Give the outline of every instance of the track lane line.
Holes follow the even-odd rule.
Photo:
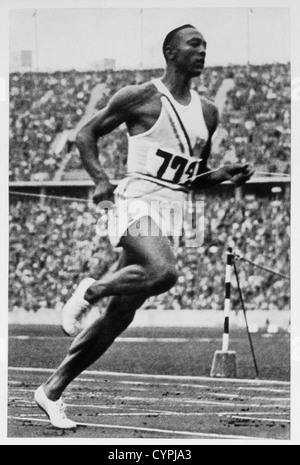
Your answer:
[[[267,408],[273,409],[273,408],[286,410],[289,409],[289,405],[277,404],[264,404],[244,403],[242,398],[239,402],[221,402],[210,400],[204,400],[184,398],[180,399],[169,396],[165,397],[150,397],[126,396],[125,397],[107,394],[102,394],[101,397],[105,397],[107,399],[113,399],[121,401],[127,401],[142,402],[143,404],[150,403],[178,403],[188,405],[206,405],[237,408],[241,407],[246,408],[258,408],[262,409]],[[35,392],[34,390],[23,390],[22,392],[27,392],[31,394]],[[66,398],[71,397],[69,394]]]
[[[104,405],[86,404],[82,404],[66,403],[67,408],[86,408],[103,410],[102,414],[103,416],[122,415],[150,415],[191,416],[215,416],[232,415],[236,413],[234,412],[190,412],[170,411],[166,410],[150,409],[139,411],[139,409],[135,407],[129,406],[110,406]],[[269,412],[242,412],[241,414],[237,413],[236,415],[262,415],[289,416],[289,412],[277,412],[271,411]],[[13,399],[22,402],[22,403],[32,407],[36,407],[36,404],[34,400],[27,400],[20,397],[15,397],[14,395]],[[120,410],[120,412],[111,413],[114,410]],[[13,405],[12,408],[18,407],[17,405]],[[104,413],[109,409],[109,413]],[[140,410],[144,408],[140,406]]]
[[[247,416],[232,415],[228,415],[228,417],[235,419],[239,419],[251,421],[269,422],[276,423],[284,423],[289,424],[292,422],[289,420],[285,419],[259,418]]]
[[[206,439],[229,439],[252,440],[266,440],[269,438],[258,437],[231,435],[226,435],[210,433],[202,433],[181,431],[146,428],[142,427],[110,425],[103,424],[83,423],[77,423],[78,426],[86,427],[111,429],[132,431],[154,433],[165,434],[170,435],[196,437]],[[39,423],[44,423],[49,424],[51,423],[47,420],[40,419],[28,417],[17,417],[9,416],[8,419],[16,421],[25,421]]]
[[[90,370],[91,371],[83,371],[84,376],[88,375],[100,377],[110,376],[113,377],[145,379],[164,379],[178,381],[176,380],[197,381],[206,381],[212,383],[221,383],[244,384],[249,384],[261,386],[262,385],[269,385],[290,386],[290,382],[285,381],[267,380],[260,380],[252,379],[254,380],[244,379],[229,379],[204,377],[188,376],[160,375],[141,374],[125,373],[102,371],[103,372]],[[9,371],[18,372],[26,372],[33,373],[31,372],[42,373],[54,373],[55,370],[51,369],[40,368],[20,367],[8,367]]]
[[[117,400],[135,401],[140,401],[144,403],[158,403],[165,402],[180,403],[190,405],[188,404],[195,405],[213,405],[217,406],[239,408],[239,407],[248,408],[275,408],[286,409],[290,406],[281,405],[277,404],[247,404],[243,402],[237,403],[211,401],[207,400],[181,399],[176,398],[172,397],[160,398],[147,398],[128,396],[121,397],[119,396],[110,396]],[[108,396],[105,397],[108,398]]]
[[[265,392],[283,394],[290,394],[290,389],[280,389],[262,388],[254,386],[256,387],[237,387],[236,389],[239,391],[250,391]],[[176,386],[181,387],[190,387],[202,389],[207,389],[205,390],[212,389],[207,385],[181,383],[176,383]],[[148,382],[136,381],[119,381],[120,384],[135,385],[146,385],[151,386],[155,383]],[[174,383],[161,383],[160,381],[159,386],[174,386]],[[93,379],[86,379],[80,378],[80,381],[93,382]],[[224,389],[221,387],[216,387],[215,385],[214,389],[219,390]],[[232,389],[231,385],[228,389]]]
[[[233,402],[237,401],[244,402],[244,400],[263,401],[288,403],[291,400],[287,397],[277,397],[257,396],[253,396],[237,394],[218,393],[212,392],[205,392],[205,397],[206,395],[208,401],[213,399],[209,398],[219,398],[223,400],[227,399]],[[20,393],[24,392],[33,393],[36,391],[35,390],[15,387],[9,387],[9,391],[13,392],[15,391]],[[153,390],[149,389],[140,387],[134,387],[129,390],[132,392],[150,392]],[[176,394],[180,392],[181,400],[189,400],[186,396],[187,396],[187,392],[179,391],[177,389]],[[168,397],[173,399],[174,393],[169,393]],[[103,395],[107,395],[104,392]],[[191,400],[195,399],[190,399]]]

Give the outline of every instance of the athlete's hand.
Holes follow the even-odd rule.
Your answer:
[[[103,180],[99,182],[96,186],[95,191],[93,197],[93,202],[97,205],[102,201],[104,201],[112,199],[114,192],[116,188],[112,185],[108,179],[107,180]]]
[[[254,169],[248,163],[243,165],[242,164],[238,164],[226,165],[224,168],[226,172],[228,175],[229,180],[234,183],[237,187],[245,184],[252,177],[254,173]]]

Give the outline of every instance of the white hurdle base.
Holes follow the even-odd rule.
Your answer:
[[[237,378],[237,361],[236,352],[232,351],[216,351],[214,357],[211,373],[211,377],[220,378]]]

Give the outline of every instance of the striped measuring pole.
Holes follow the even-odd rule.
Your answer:
[[[229,349],[229,332],[230,326],[229,322],[230,318],[231,302],[231,283],[232,279],[233,263],[234,257],[232,248],[228,248],[227,253],[226,275],[225,292],[225,297],[224,320],[224,327],[223,342],[222,351],[226,353]]]

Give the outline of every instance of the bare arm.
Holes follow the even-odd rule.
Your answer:
[[[240,164],[234,164],[222,166],[218,169],[212,170],[206,165],[211,154],[212,140],[214,134],[219,124],[219,113],[217,107],[211,102],[204,98],[202,102],[203,106],[203,110],[205,121],[209,131],[209,139],[201,155],[203,161],[202,172],[203,174],[196,178],[190,185],[191,190],[200,190],[209,188],[221,184],[222,182],[230,180],[237,185],[242,185],[250,179],[254,173],[251,167],[247,164],[242,165]]]
[[[99,159],[98,148],[97,143],[99,138],[111,132],[129,119],[129,110],[128,103],[133,90],[129,87],[123,89],[116,94],[109,103],[106,108],[102,110],[83,127],[79,132],[76,139],[76,143],[79,150],[82,162],[87,171],[96,184],[96,191],[94,197],[95,204],[109,196],[113,193],[114,188],[111,184],[108,177],[101,166]]]
[[[201,190],[213,187],[222,183],[225,181],[231,181],[237,186],[241,186],[251,178],[254,173],[251,167],[247,164],[232,164],[223,166],[215,170],[211,170],[207,171],[201,175],[197,176],[192,182],[190,186],[190,190]]]
[[[212,139],[218,127],[220,119],[219,113],[218,109],[215,104],[208,100],[202,97],[202,105],[205,122],[207,126],[209,133],[209,138],[205,147],[201,155],[201,159],[203,160],[203,172],[211,170],[210,169],[207,164],[209,158],[211,154],[212,144]]]

